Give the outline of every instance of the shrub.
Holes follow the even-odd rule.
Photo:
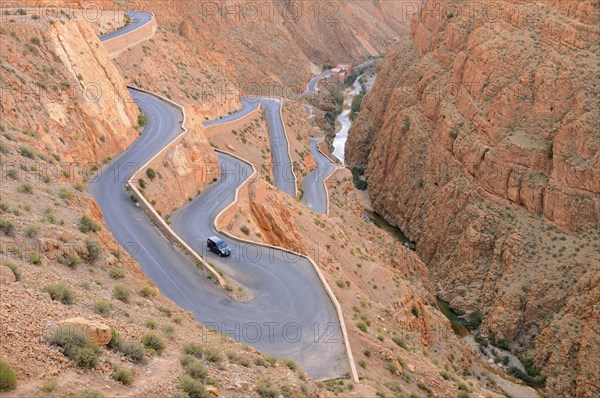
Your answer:
[[[85,389],[87,390],[81,390],[81,391],[77,393],[76,398],[104,398],[103,394],[97,391],[93,390],[89,390]]]
[[[20,145],[19,150],[20,155],[28,158],[33,159],[35,156],[35,152],[30,148],[26,146],[21,146]]]
[[[20,281],[22,279],[22,275],[19,269],[15,264],[8,262],[6,263],[3,264],[3,265],[11,269],[11,270],[15,276],[16,281]]]
[[[34,238],[34,239],[39,237],[41,229],[40,225],[36,224],[33,224],[26,227],[25,231],[25,235],[29,238]]]
[[[76,351],[74,358],[75,363],[81,368],[86,369],[92,369],[97,367],[98,363],[98,359],[101,353],[100,347],[94,346],[89,346],[80,349]]]
[[[93,309],[95,313],[104,317],[108,317],[110,314],[111,309],[112,310],[113,306],[111,302],[106,300],[101,300],[96,302],[95,302],[93,306]]]
[[[90,217],[86,215],[85,215],[80,218],[79,223],[79,228],[81,232],[85,233],[92,232],[96,232],[100,230],[100,225],[97,221]]]
[[[99,347],[80,332],[70,328],[60,328],[55,331],[50,340],[50,343],[61,347],[64,355],[75,361],[78,366],[85,369],[95,368],[98,363],[98,359],[102,352]]]
[[[147,119],[146,115],[142,114],[139,114],[137,118],[138,124],[138,126],[142,127],[146,125],[147,123]]]
[[[201,358],[204,352],[204,351],[203,347],[198,344],[190,342],[191,343],[185,343],[182,348],[182,353],[186,354],[191,355],[197,358]]]
[[[469,398],[469,394],[468,392],[463,390],[459,390],[457,394],[457,398]]]
[[[129,370],[122,367],[117,367],[113,372],[111,376],[115,380],[122,383],[124,385],[131,385],[133,382],[133,375],[132,371]]]
[[[183,367],[187,366],[188,364],[193,362],[197,360],[196,359],[193,355],[187,354],[183,354],[180,358],[180,362]]]
[[[405,341],[399,336],[393,336],[392,339],[393,342],[400,347],[404,349],[408,349],[408,347]]]
[[[148,168],[146,171],[146,174],[148,178],[152,181],[156,177],[156,173],[152,168]]]
[[[127,285],[121,284],[116,284],[113,290],[113,297],[125,303],[129,303],[130,293],[130,289]]]
[[[247,226],[244,226],[240,227],[240,229],[245,235],[249,235],[250,234],[250,230]]]
[[[366,323],[362,322],[358,322],[356,325],[358,329],[366,333],[368,331],[368,327],[367,327]]]
[[[28,254],[28,261],[32,264],[37,265],[41,265],[42,263],[42,258],[40,254],[35,252],[33,252]]]
[[[142,345],[136,342],[130,341],[128,342],[123,342],[118,344],[118,350],[124,355],[129,358],[135,363],[142,364],[146,363],[146,354],[144,349]]]
[[[147,348],[152,349],[157,353],[160,354],[164,349],[165,348],[165,344],[163,340],[159,337],[153,333],[147,333],[143,335],[141,340],[143,345]]]
[[[189,398],[207,398],[208,395],[202,383],[188,376],[184,376],[180,382],[181,387],[185,393],[187,393]]]
[[[270,365],[267,360],[262,357],[257,357],[254,359],[254,363],[256,366],[269,367]]]
[[[15,228],[13,224],[9,220],[1,219],[0,220],[0,231],[2,231],[5,235],[9,236],[13,236],[14,234]]]
[[[372,353],[370,349],[365,349],[363,352],[363,354],[367,357],[371,357]]]
[[[473,330],[477,329],[481,325],[483,318],[482,313],[478,310],[471,313],[466,321],[465,320],[465,325],[468,329]]]
[[[140,295],[147,298],[156,296],[157,294],[156,289],[150,286],[144,286],[140,291]]]
[[[44,392],[50,392],[54,390],[57,386],[57,382],[56,379],[52,379],[46,381],[42,384],[41,389]]]
[[[33,193],[33,187],[31,184],[27,183],[20,185],[17,189],[18,192],[21,193],[25,193],[29,194]]]
[[[278,398],[280,394],[280,391],[272,385],[269,381],[263,379],[258,381],[257,386],[257,391],[261,398]]]
[[[125,272],[124,268],[118,267],[114,267],[116,268],[111,268],[109,271],[109,277],[113,278],[114,279],[120,279],[124,278],[125,274]]]
[[[359,360],[358,362],[359,366],[360,366],[364,369],[366,369],[367,365],[366,361],[364,360]]]
[[[207,370],[206,369],[199,361],[194,359],[194,360],[190,362],[185,365],[185,370],[188,375],[196,379],[203,379],[205,378],[207,374]]]
[[[223,361],[223,357],[220,351],[217,349],[213,347],[209,347],[205,349],[204,350],[203,355],[205,359],[211,362],[215,363],[219,363]]]
[[[546,156],[550,159],[554,158],[553,157],[553,152],[554,140],[553,140],[549,142],[548,142],[546,146]]]
[[[409,130],[411,125],[411,122],[409,118],[407,117],[406,117],[403,122],[403,131],[405,132]]]
[[[0,392],[10,391],[15,389],[17,384],[16,374],[12,368],[8,363],[1,359],[0,360]]]
[[[52,300],[61,302],[64,304],[72,304],[74,301],[74,294],[68,286],[64,284],[54,284],[44,287],[43,291],[50,294]]]
[[[65,188],[61,188],[59,191],[59,197],[62,199],[67,200],[67,201],[71,199],[73,194],[72,193],[69,189]]]
[[[418,310],[414,305],[411,310],[412,314],[416,317],[419,317],[419,312]]]
[[[102,248],[99,243],[92,239],[89,238],[85,240],[85,244],[87,249],[88,255],[88,259],[93,262],[97,260],[102,254]]]
[[[156,329],[157,324],[155,323],[157,322],[151,319],[147,319],[144,324],[147,328],[152,329]]]
[[[69,267],[70,268],[74,269],[81,263],[81,259],[77,253],[68,253],[70,254],[59,256],[58,258],[58,262]]]
[[[297,370],[298,366],[297,366],[296,362],[290,359],[284,359],[283,361],[284,363],[289,369],[294,371]]]

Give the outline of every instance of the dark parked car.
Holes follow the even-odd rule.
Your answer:
[[[229,256],[231,253],[230,249],[226,243],[221,239],[213,236],[213,237],[208,238],[207,243],[208,248],[212,251],[220,256]]]

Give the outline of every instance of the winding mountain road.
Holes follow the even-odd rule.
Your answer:
[[[204,257],[252,292],[254,299],[246,303],[235,302],[211,281],[157,229],[143,211],[134,204],[124,185],[136,171],[157,153],[182,133],[183,114],[179,108],[154,95],[130,89],[131,95],[147,118],[147,123],[142,134],[131,147],[104,167],[88,186],[102,210],[107,227],[119,242],[136,260],[146,275],[154,281],[161,292],[183,308],[192,312],[197,319],[206,325],[267,353],[296,360],[312,376],[318,379],[336,378],[348,373],[349,364],[337,312],[312,266],[306,258],[260,245],[252,245],[226,238],[232,249],[232,255],[224,260],[206,251],[206,237],[220,234],[214,229],[213,220],[220,211],[234,200],[236,188],[253,172],[250,165],[230,155],[219,153],[219,161],[222,171],[222,179],[213,184],[191,202],[177,211],[172,218],[173,229],[191,246]],[[279,111],[280,101],[260,98],[256,100],[246,99],[242,101],[243,109],[222,119],[205,123],[209,125],[227,122],[243,116],[260,104],[264,106],[273,148],[273,163],[280,162],[281,174],[275,174],[277,184],[281,184],[286,192],[295,194],[295,179],[286,178],[284,157],[289,157],[285,135]]]

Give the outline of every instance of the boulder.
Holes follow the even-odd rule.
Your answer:
[[[0,284],[8,284],[13,283],[16,281],[16,277],[12,270],[9,267],[5,266],[1,266],[0,269]]]
[[[220,395],[219,390],[218,388],[211,385],[207,385],[206,387],[205,385],[205,390],[212,395],[217,397]]]
[[[59,322],[59,327],[64,328],[71,328],[82,333],[91,340],[100,345],[106,345],[111,339],[112,335],[110,327],[102,323],[82,318],[71,318]]]

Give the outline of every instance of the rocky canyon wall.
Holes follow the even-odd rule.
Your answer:
[[[346,148],[347,164],[366,168],[369,195],[376,210],[417,242],[419,255],[429,265],[436,292],[461,313],[482,313],[484,332],[510,341],[513,350],[532,357],[547,377],[546,388],[549,396],[594,396],[600,365],[597,360],[600,337],[598,310],[598,265],[600,261],[600,116],[596,88],[599,84],[598,7],[593,1],[496,2],[492,5],[473,1],[428,1],[411,22],[411,36],[390,50],[380,68],[375,89],[363,102],[361,113],[351,131]]]
[[[134,129],[139,112],[118,72],[111,62],[90,25],[84,21],[57,21],[53,25],[39,23],[23,24],[10,24],[2,27],[2,99],[0,107],[4,129],[16,128],[25,135],[29,145],[48,157],[65,162],[100,163],[122,151],[130,145],[138,135]]]

